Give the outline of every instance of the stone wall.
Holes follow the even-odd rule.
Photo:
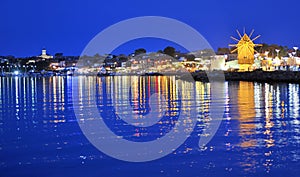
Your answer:
[[[261,71],[255,70],[257,71],[245,72],[227,72],[229,71],[221,72],[222,71],[214,72],[207,72],[207,73],[203,71],[192,73],[193,78],[197,81],[208,81],[213,79],[214,80],[222,80],[222,76],[224,81],[224,77],[225,75],[225,80],[230,81],[246,81],[267,82],[283,82],[296,83],[300,83],[300,72],[298,71]]]

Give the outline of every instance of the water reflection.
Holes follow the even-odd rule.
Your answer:
[[[190,118],[198,121],[197,126],[189,140],[170,156],[150,163],[152,167],[160,170],[155,176],[194,176],[204,174],[212,174],[212,176],[222,176],[226,175],[239,176],[281,176],[281,172],[290,177],[299,172],[300,152],[299,85],[283,83],[277,84],[242,82],[232,82],[226,83],[226,91],[223,123],[213,140],[204,149],[200,149],[196,143],[211,120],[209,110],[211,106],[211,84],[198,82],[194,86],[187,83],[180,83],[175,78],[159,77],[133,77],[109,77],[105,78],[87,77],[77,78],[84,87],[79,87],[79,101],[83,109],[85,105],[92,104],[93,100],[81,95],[90,95],[89,88],[97,84],[97,97],[99,112],[106,113],[101,108],[104,104],[113,105],[117,114],[132,115],[132,120],[124,120],[140,128],[134,130],[126,126],[120,129],[119,122],[114,122],[116,132],[138,141],[145,137],[149,141],[162,136],[174,127],[180,106],[185,106],[187,115],[192,109],[196,110],[197,114]],[[153,176],[148,164],[140,164],[139,168],[134,165],[115,161],[100,152],[90,144],[82,133],[78,125],[73,111],[72,98],[72,78],[66,77],[33,78],[27,77],[0,77],[0,172],[5,176],[49,176],[49,165],[53,166],[53,174],[60,174],[69,173],[65,176],[74,176],[82,170],[86,173],[91,174],[100,168],[101,174],[110,175],[113,171],[115,176],[122,176],[123,174]],[[149,125],[157,125],[157,130],[149,130],[139,123],[140,119],[149,119]],[[151,120],[151,116],[147,117],[151,112],[153,108],[160,118],[167,114],[167,119]],[[187,132],[193,131],[189,121],[183,123]],[[196,100],[196,107],[190,107],[192,98]],[[125,109],[129,104],[132,110]],[[195,94],[190,94],[193,89]]]
[[[238,130],[240,138],[239,145],[242,149],[243,155],[243,159],[240,163],[241,165],[247,173],[255,173],[260,166],[266,167],[263,170],[268,173],[272,172],[272,169],[277,168],[283,164],[274,163],[287,158],[283,156],[289,156],[287,148],[291,146],[299,146],[299,135],[294,134],[299,130],[299,84],[273,84],[263,83],[241,82],[235,82],[230,84],[231,94],[231,104],[236,105],[231,109],[231,113],[239,123],[239,128]],[[299,156],[293,156],[292,159],[299,162]],[[237,90],[237,98],[235,98],[235,91]],[[236,116],[235,112],[239,112]]]
[[[93,95],[88,90],[96,84],[96,93],[97,97],[96,102],[102,118],[111,131],[117,135],[131,141],[152,141],[164,136],[172,130],[178,134],[182,131],[186,132],[187,134],[193,131],[194,125],[198,115],[190,112],[196,112],[194,105],[195,99],[194,94],[196,90],[195,84],[176,80],[175,77],[160,76],[156,77],[147,77],[131,76],[127,77],[114,77],[98,78],[95,80],[87,80],[84,78],[79,78],[78,87],[79,85],[79,92],[78,96],[79,100],[80,110],[84,110],[83,104],[87,106],[94,103],[92,102],[84,103],[82,98],[93,99]],[[196,109],[201,108],[204,103],[201,97],[198,101]],[[181,124],[186,128],[183,130],[179,130],[174,126],[177,124]],[[181,113],[186,119],[181,122],[178,119]],[[96,118],[92,116],[90,120],[94,120]],[[203,92],[203,89],[198,90]],[[83,121],[87,120],[81,119]]]
[[[2,167],[22,166],[24,164],[31,164],[40,163],[40,161],[48,162],[53,161],[58,161],[59,156],[52,156],[47,153],[58,150],[68,145],[71,134],[68,134],[69,138],[61,138],[67,135],[61,132],[61,124],[69,122],[74,122],[76,118],[72,117],[72,112],[70,82],[69,78],[57,77],[48,78],[28,77],[2,77],[0,80],[0,129],[2,140],[0,144],[1,164]],[[9,156],[15,156],[19,157],[12,160]],[[70,132],[72,129],[63,132]],[[8,154],[7,156],[3,154]]]
[[[243,140],[240,146],[245,148],[255,146],[256,144],[256,140],[248,137],[252,134],[255,128],[255,124],[251,123],[254,122],[255,117],[255,113],[254,92],[254,88],[253,83],[249,82],[240,82],[239,84],[238,93],[237,98],[238,96],[238,112],[240,116],[239,118],[240,124],[240,134],[243,138]]]

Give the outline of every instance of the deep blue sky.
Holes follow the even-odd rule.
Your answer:
[[[0,55],[31,56],[40,54],[40,50],[45,46],[50,54],[54,54],[57,52],[62,52],[66,55],[80,55],[86,44],[99,32],[109,26],[122,20],[139,16],[163,16],[173,18],[188,24],[199,31],[209,42],[216,49],[227,45],[233,41],[229,38],[232,35],[236,36],[235,29],[239,28],[241,32],[245,26],[248,32],[253,28],[256,30],[255,35],[260,34],[263,36],[256,42],[275,43],[291,47],[295,45],[300,46],[300,26],[299,19],[300,2],[297,0],[287,0],[283,1],[269,0],[254,0],[250,1],[234,0],[195,0],[191,1],[187,0],[182,1],[168,0],[104,0],[106,1],[98,0],[93,1],[89,0],[12,0],[1,0],[0,3]],[[145,44],[147,51],[155,50],[162,45],[151,44]],[[132,50],[128,48],[122,53],[128,53]]]

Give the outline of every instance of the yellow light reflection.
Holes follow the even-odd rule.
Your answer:
[[[240,126],[240,134],[242,137],[253,134],[254,132],[255,126],[254,121],[256,113],[255,114],[254,94],[254,83],[250,82],[239,82],[238,95],[238,110],[240,117],[239,116]],[[241,145],[241,147],[252,147],[256,145],[256,140],[250,140],[246,138],[243,138]]]

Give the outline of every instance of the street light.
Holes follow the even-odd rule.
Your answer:
[[[268,57],[269,51],[265,51],[265,55],[267,59]]]
[[[293,70],[296,63],[296,58],[298,47],[293,47],[293,48],[295,51],[291,53],[289,53],[290,58],[292,61],[292,66]]]
[[[268,56],[269,56],[270,51],[265,51],[265,58],[267,63],[266,70],[270,70],[270,61]]]
[[[27,66],[25,65],[23,65],[23,67],[25,71],[24,73],[26,74],[27,72]]]
[[[278,59],[279,58],[279,54],[280,50],[279,49],[275,49],[275,50],[277,54]]]
[[[298,48],[299,47],[293,47],[293,48],[297,53]]]
[[[296,56],[297,58],[297,53],[298,47],[293,47],[294,51],[295,49],[295,55],[293,52],[295,58]]]

